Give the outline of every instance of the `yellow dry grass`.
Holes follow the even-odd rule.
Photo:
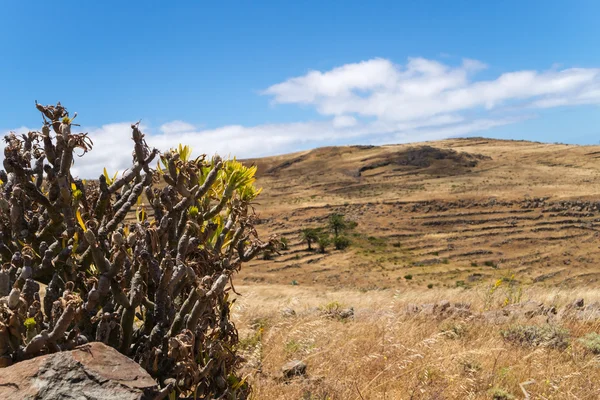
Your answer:
[[[596,399],[600,397],[600,359],[585,349],[576,338],[600,329],[599,322],[565,322],[561,326],[569,330],[571,345],[565,349],[521,346],[505,342],[500,333],[508,325],[497,325],[480,319],[454,320],[439,319],[429,316],[409,316],[404,313],[406,304],[436,302],[444,299],[470,303],[475,311],[483,309],[489,288],[457,289],[360,291],[352,290],[326,291],[308,287],[268,285],[254,285],[237,288],[244,294],[236,302],[234,314],[250,363],[246,370],[253,385],[255,399],[490,399],[501,390],[523,399],[526,393],[535,399]],[[583,296],[588,302],[600,300],[600,292],[588,289],[576,293],[531,287],[524,290],[523,300],[532,299],[562,306],[577,296]],[[281,365],[292,359],[304,360],[308,366],[308,376],[285,382],[279,378]],[[355,308],[355,319],[343,321],[324,317],[316,309],[335,302]],[[284,317],[280,311],[289,306],[298,313],[293,317]],[[493,299],[494,308],[501,304],[503,294],[498,291]]]

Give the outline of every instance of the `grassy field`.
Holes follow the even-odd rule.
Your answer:
[[[265,188],[256,210],[261,219],[257,229],[264,236],[275,234],[288,240],[288,250],[249,263],[234,280],[240,296],[233,310],[247,362],[245,368],[257,399],[600,399],[600,337],[592,335],[600,330],[600,295],[597,286],[600,277],[598,233],[600,226],[600,147],[504,141],[475,138],[406,145],[327,148],[249,161],[259,166],[258,185]],[[300,233],[305,228],[324,228],[331,213],[340,213],[358,226],[343,233],[352,243],[347,250],[308,251]],[[307,376],[286,380],[281,377],[281,366],[291,360],[303,360],[307,366]],[[443,301],[469,304],[468,312],[449,315],[431,310]],[[576,298],[583,298],[590,313],[569,318],[565,311]],[[530,315],[520,307],[530,304],[552,311]],[[339,318],[339,312],[353,308],[353,317]]]
[[[522,398],[551,399],[597,399],[600,395],[600,358],[580,339],[600,328],[597,320],[561,320],[548,322],[546,317],[516,318],[501,322],[485,319],[477,314],[487,308],[500,309],[504,303],[504,293],[496,292],[490,305],[488,288],[460,289],[358,291],[352,290],[331,291],[289,286],[267,285],[254,285],[237,288],[243,293],[234,310],[247,360],[246,372],[254,387],[254,398],[261,399],[501,399]],[[469,303],[474,315],[464,318],[406,314],[408,304],[434,303],[445,299]],[[522,300],[538,300],[561,307],[570,302],[574,293],[547,289],[529,288],[524,291]],[[293,358],[307,363],[307,376],[286,381],[281,379],[280,367]],[[328,316],[330,308],[354,306],[354,318],[344,320]],[[530,326],[540,327],[532,333],[505,339],[501,333]],[[560,333],[564,345],[555,345],[542,335],[547,331]],[[590,301],[599,301],[599,291],[590,290],[577,293]],[[297,315],[284,315],[291,308]],[[536,332],[541,336],[541,341],[536,343]]]

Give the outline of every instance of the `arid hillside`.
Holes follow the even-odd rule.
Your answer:
[[[258,230],[264,235],[276,234],[289,240],[289,248],[267,260],[256,260],[241,271],[238,281],[289,284],[368,289],[439,286],[469,286],[511,273],[522,283],[549,285],[559,283],[568,287],[595,284],[600,277],[598,231],[600,227],[600,146],[582,146],[473,138],[400,145],[331,147],[285,155],[245,161],[258,165],[258,186],[265,188],[255,208],[262,220]],[[301,230],[308,227],[325,227],[331,213],[339,213],[358,225],[344,234],[353,242],[347,250],[308,251],[301,237]]]

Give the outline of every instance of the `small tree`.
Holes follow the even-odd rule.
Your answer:
[[[335,237],[339,236],[340,232],[347,228],[347,223],[344,218],[343,214],[334,213],[329,216],[328,224],[331,231],[333,231]]]
[[[318,232],[316,229],[312,228],[306,228],[304,229],[303,229],[301,234],[303,242],[307,242],[307,249],[308,251],[312,251],[312,243],[316,242],[317,241],[319,237]]]
[[[331,244],[331,240],[328,234],[324,233],[323,233],[319,235],[318,234],[317,243],[319,247],[319,252],[323,254],[324,253],[326,252],[326,248]]]

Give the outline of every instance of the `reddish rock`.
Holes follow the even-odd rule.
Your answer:
[[[20,362],[6,368],[0,369],[0,399],[20,399],[27,400],[39,399],[52,400],[57,399],[116,400],[140,400],[153,399],[157,392],[156,382],[147,372],[136,363],[112,348],[98,342],[96,342],[68,351],[55,353]]]

